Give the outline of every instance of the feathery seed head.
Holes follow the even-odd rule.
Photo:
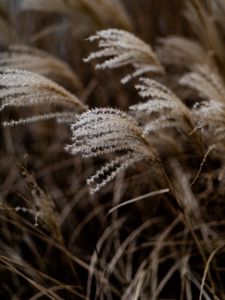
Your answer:
[[[160,63],[156,55],[150,46],[141,40],[131,33],[123,30],[113,29],[99,31],[94,35],[89,37],[88,40],[92,42],[96,40],[98,41],[99,50],[90,54],[84,61],[88,62],[96,58],[106,58],[105,61],[96,65],[96,69],[103,69],[108,68],[110,69],[117,68],[128,65],[132,65],[134,69],[133,73],[128,75],[122,79],[122,83],[128,82],[131,78],[139,76],[147,72],[162,73],[164,69]]]
[[[141,129],[133,118],[125,113],[119,110],[111,108],[105,108],[90,110],[80,115],[75,123],[71,125],[72,135],[72,144],[67,146],[66,150],[73,154],[80,154],[84,157],[94,157],[102,155],[114,153],[117,157],[107,163],[92,177],[88,181],[88,183],[91,187],[91,193],[94,193],[111,180],[118,174],[134,163],[144,159],[151,161],[158,161],[158,158],[154,148],[145,138]]]
[[[193,71],[186,74],[180,79],[179,83],[182,85],[186,86],[195,90],[202,96],[207,99],[212,99],[223,102],[225,101],[225,92],[224,83],[220,75],[216,69],[211,67],[208,65],[196,65],[193,67]]]
[[[219,144],[223,143],[224,145],[225,137],[225,104],[219,101],[215,100],[208,100],[210,101],[205,101],[201,103],[197,103],[194,107],[193,112],[193,116],[196,120],[197,124],[197,128],[201,130],[202,134],[205,138],[207,143],[214,144]]]
[[[1,89],[0,98],[2,101],[1,109],[8,106],[31,106],[36,104],[39,105],[43,104],[46,105],[52,103],[64,105],[74,105],[81,108],[85,106],[72,94],[59,85],[48,79],[36,73],[24,70],[16,69],[7,69],[0,74],[0,86],[4,88]]]
[[[0,52],[0,71],[4,71],[7,68],[25,69],[33,72],[38,73],[41,75],[53,77],[55,76],[63,79],[70,82],[72,86],[77,88],[81,88],[81,84],[79,79],[75,73],[71,69],[68,64],[55,57],[49,53],[29,46],[21,45],[11,45],[7,52]]]
[[[145,102],[136,104],[129,108],[142,118],[144,116],[151,116],[150,120],[145,126],[145,131],[148,132],[158,130],[167,127],[171,127],[179,125],[185,125],[185,128],[188,124],[189,131],[192,124],[189,110],[185,105],[173,92],[163,85],[156,81],[148,78],[141,78],[139,84],[135,86],[139,93],[142,98],[150,98]]]
[[[17,69],[7,69],[0,74],[0,84],[1,88],[0,93],[0,111],[7,107],[41,106],[48,106],[51,104],[55,104],[74,109],[76,111],[81,111],[86,110],[86,106],[78,100],[76,96],[72,94],[59,85],[48,79],[36,73],[28,71]],[[62,112],[62,116],[60,113],[56,114],[46,114],[16,121],[13,120],[8,123],[3,124],[6,125],[16,125],[21,124],[54,118],[65,119],[65,112]]]
[[[197,41],[186,38],[179,36],[167,36],[169,37],[159,39],[159,46],[157,49],[157,54],[160,60],[163,64],[171,66],[175,66],[179,68],[184,67],[189,67],[194,64],[199,63],[203,63],[208,57],[207,52]]]

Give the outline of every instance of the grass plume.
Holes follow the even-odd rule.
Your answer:
[[[152,48],[134,35],[133,34],[123,30],[114,29],[105,30],[99,31],[94,35],[89,37],[88,40],[92,42],[94,41],[98,41],[99,50],[90,54],[84,61],[88,62],[96,58],[106,58],[103,62],[96,65],[96,69],[103,69],[107,68],[112,69],[117,68],[128,65],[132,66],[134,70],[133,73],[129,74],[120,81],[124,84],[134,77],[140,76],[148,72],[159,73],[163,73],[163,68],[158,59]]]
[[[68,107],[78,111],[86,110],[86,107],[76,96],[69,92],[59,85],[48,79],[36,73],[28,71],[17,69],[5,69],[0,75],[0,84],[2,87],[0,95],[1,102],[0,111],[8,107],[23,107],[42,106],[59,105],[63,107]],[[55,115],[50,114],[50,117],[47,114],[35,119],[36,121],[51,118],[60,117]],[[18,121],[12,120],[13,124],[23,124],[30,121],[35,121],[31,118],[26,120],[22,119]]]
[[[75,123],[71,125],[72,135],[72,144],[66,147],[66,150],[73,154],[80,154],[84,157],[95,157],[112,153],[118,153],[117,157],[111,160],[98,170],[96,174],[86,181],[91,187],[91,193],[93,194],[110,181],[117,175],[136,162],[146,159],[150,161],[157,162],[158,160],[154,147],[144,138],[142,129],[138,125],[134,118],[119,110],[103,108],[105,109],[96,109],[88,111],[82,114]]]

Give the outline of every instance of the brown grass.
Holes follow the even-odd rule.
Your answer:
[[[1,115],[0,180],[0,267],[0,299],[26,299],[147,300],[177,299],[182,300],[216,300],[225,298],[224,268],[225,164],[224,156],[225,140],[225,74],[224,37],[225,0],[158,1],[95,0],[43,1],[25,0],[17,1],[9,0],[0,2],[0,103]]]

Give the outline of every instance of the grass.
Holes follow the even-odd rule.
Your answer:
[[[224,158],[225,136],[225,75],[224,34],[225,0],[216,0],[160,1],[84,0],[56,1],[8,0],[0,2],[0,107],[1,113],[0,184],[0,299],[35,299],[162,300],[168,299],[191,300],[225,299],[224,270],[225,162]]]

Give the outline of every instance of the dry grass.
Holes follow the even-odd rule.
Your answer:
[[[225,79],[224,32],[225,0],[171,0],[169,7],[165,1],[80,0],[58,1],[8,0],[0,2],[0,108],[1,112],[0,229],[0,261],[1,299],[35,299],[162,300],[168,299],[191,300],[216,300],[225,298],[224,266],[225,166],[224,154],[225,138]]]

